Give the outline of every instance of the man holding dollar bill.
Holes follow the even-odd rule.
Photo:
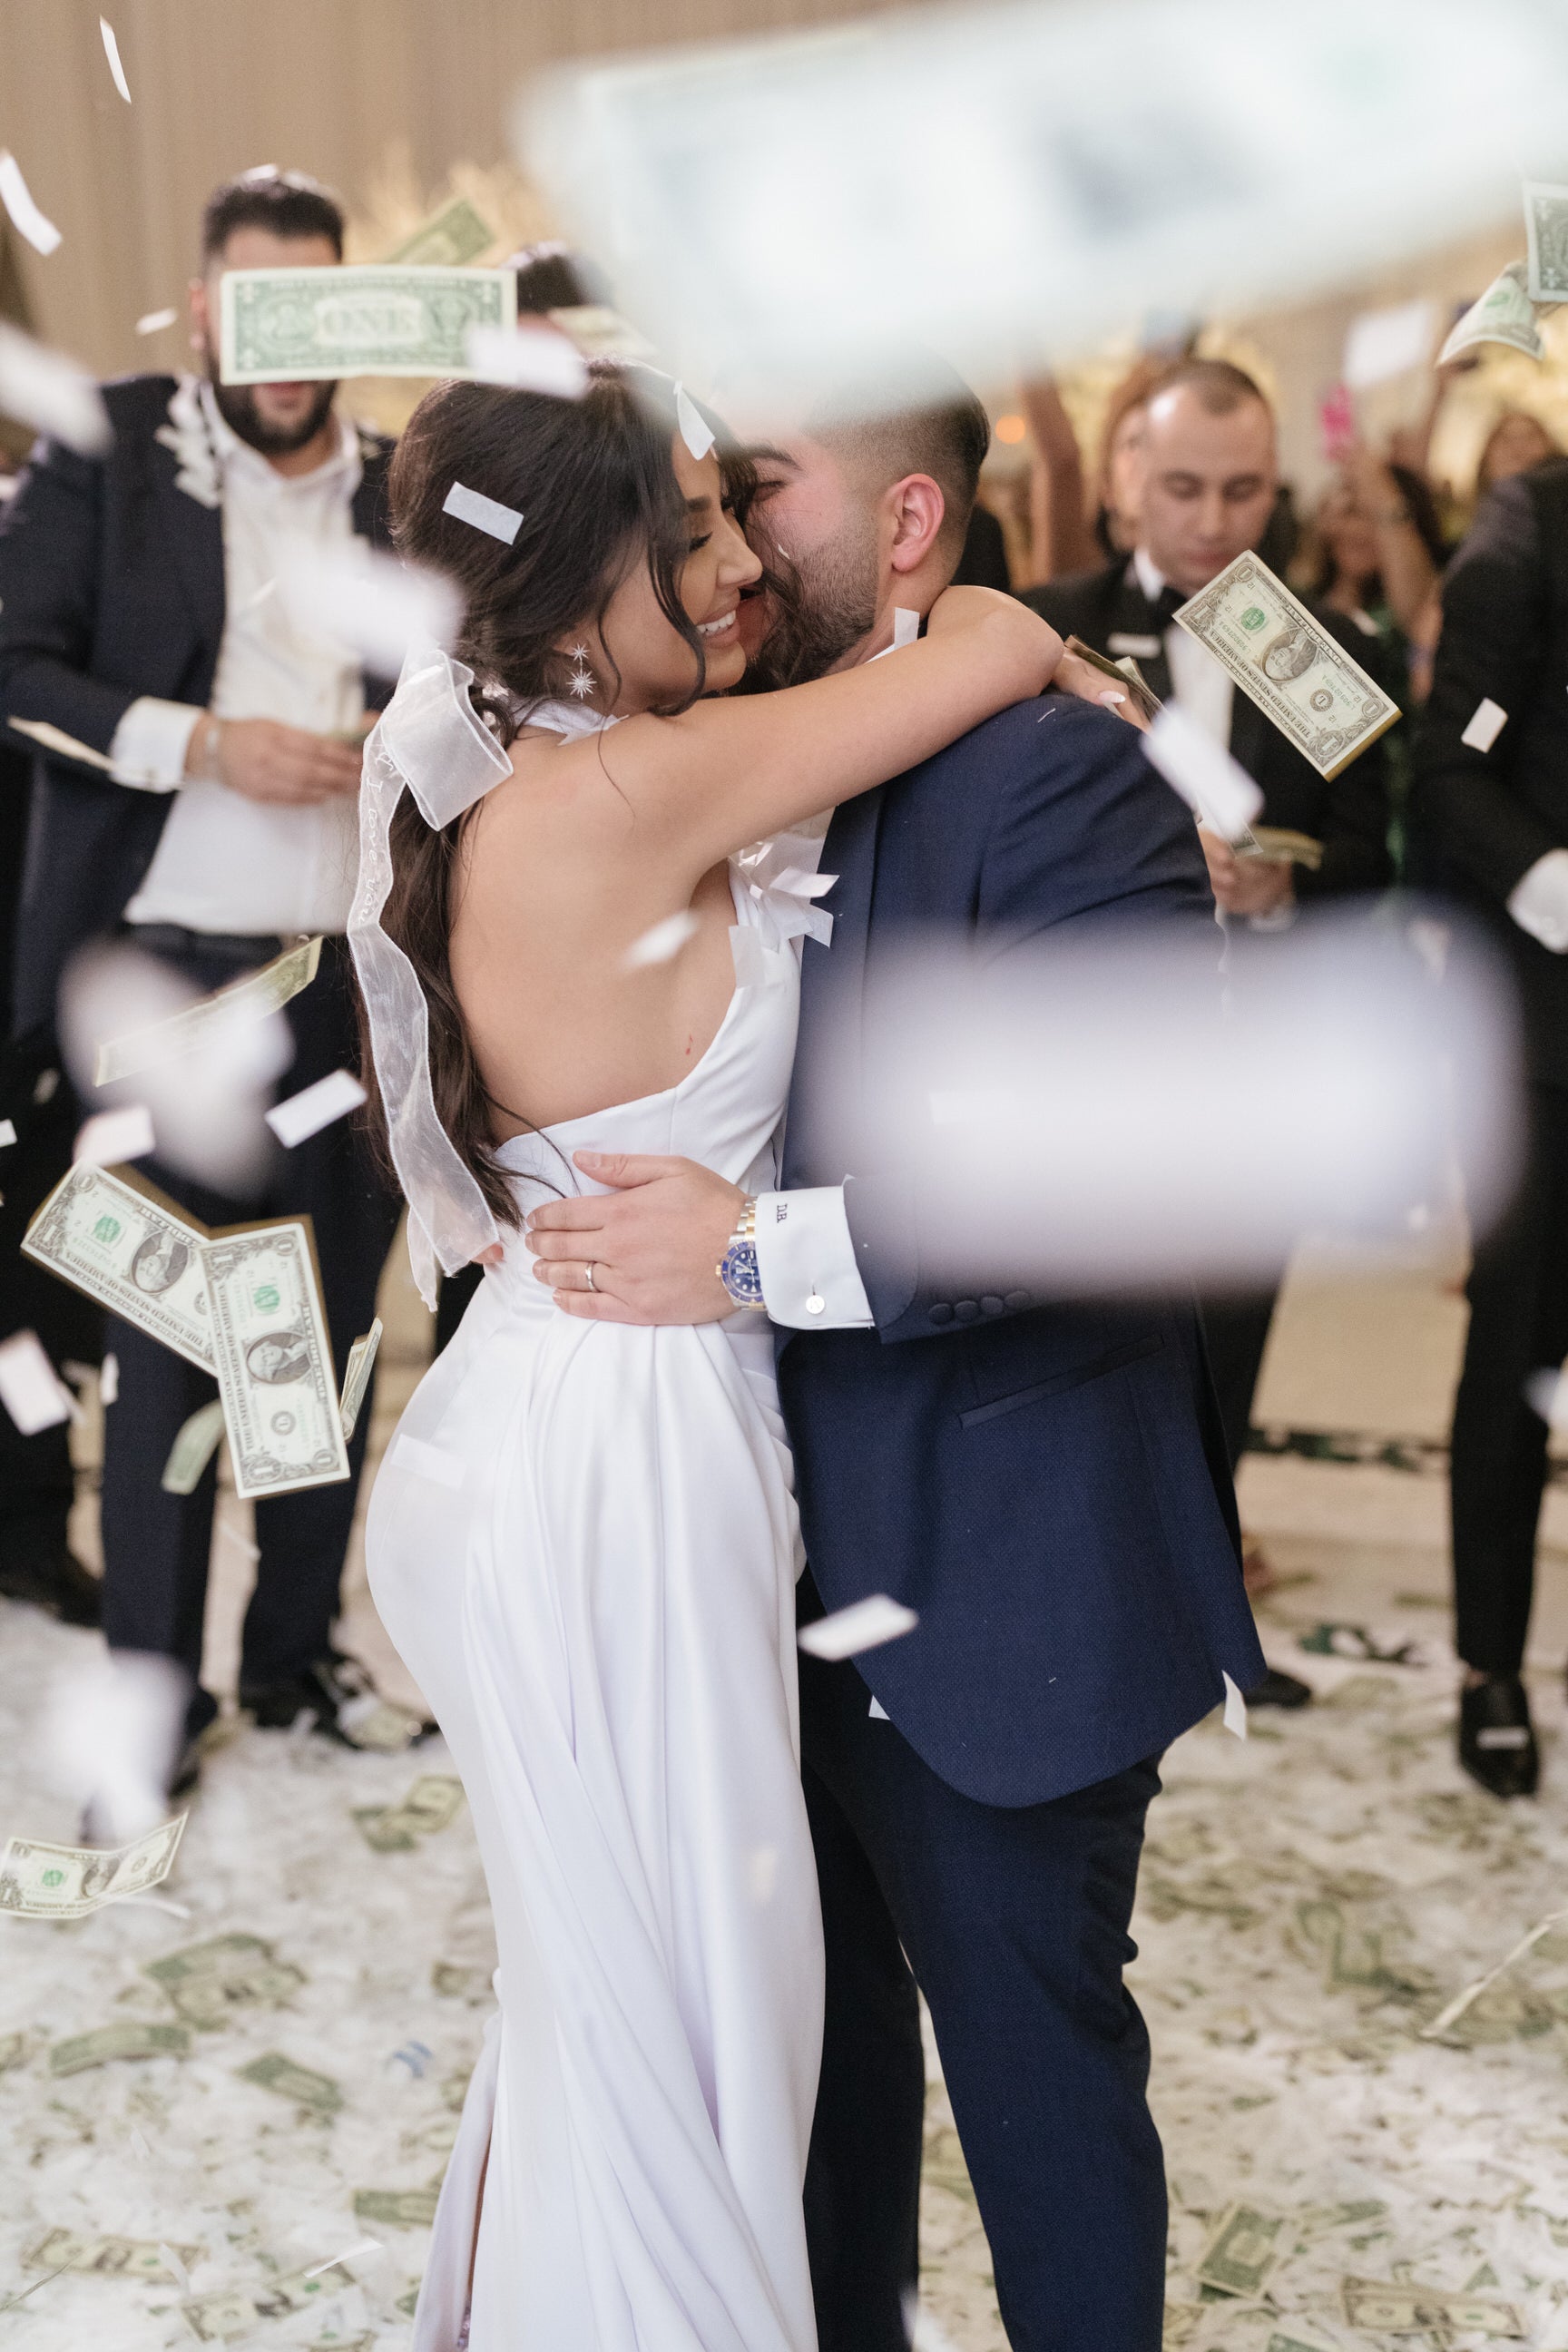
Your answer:
[[[278,577],[301,548],[319,562],[384,537],[388,444],[342,417],[319,369],[289,381],[222,381],[216,340],[224,284],[237,271],[284,268],[308,278],[342,262],[343,216],[331,194],[305,177],[264,167],[216,190],[204,215],[202,271],[190,289],[195,374],[126,378],[103,389],[113,440],[98,457],[47,436],[37,446],[0,531],[0,719],[44,735],[18,943],[17,1031],[47,1034],[68,960],[91,941],[130,941],[201,995],[227,987],[308,934],[324,938],[316,978],[287,1007],[295,1055],[280,1087],[291,1095],[357,1060],[343,938],[356,858],[357,797],[366,702],[380,701],[354,654],[292,624]],[[185,1494],[160,1484],[177,1433],[215,1393],[210,1374],[153,1332],[147,1313],[113,1317],[106,1341],[118,1364],[118,1397],[107,1411],[102,1507],[105,1631],[111,1646],[174,1656],[192,1677],[188,1734],[197,1735],[216,1708],[197,1680],[216,1480],[210,1464]],[[330,1642],[368,1412],[349,1476],[258,1505],[259,1573],[245,1631],[241,1694],[263,1722],[290,1723],[306,1707],[329,1729],[348,1698]],[[367,1329],[396,1213],[351,1124],[342,1119],[278,1157],[261,1197],[226,1198],[153,1158],[140,1168],[201,1227],[308,1214],[315,1230],[331,1357],[318,1385],[335,1395],[353,1340]]]
[[[1243,370],[1219,360],[1178,360],[1150,389],[1138,488],[1139,540],[1131,558],[1031,591],[1024,600],[1067,635],[1075,635],[1111,659],[1132,658],[1156,696],[1178,702],[1250,775],[1264,795],[1257,827],[1286,845],[1279,855],[1245,856],[1207,830],[1201,833],[1215,898],[1233,935],[1233,963],[1254,950],[1254,936],[1288,926],[1300,904],[1382,888],[1392,877],[1387,845],[1389,802],[1383,745],[1374,740],[1342,769],[1312,760],[1247,693],[1237,693],[1231,674],[1194,629],[1176,625],[1173,615],[1245,554],[1258,548],[1275,510],[1279,482],[1274,416],[1260,388]],[[1234,1465],[1244,1449],[1274,1302],[1272,1296],[1215,1302],[1205,1310],[1215,1377]],[[1285,695],[1311,670],[1319,648],[1342,646],[1355,661],[1362,648],[1352,621],[1316,606],[1262,631],[1260,670]],[[1309,1694],[1295,1678],[1276,1675],[1248,1699],[1300,1704]]]

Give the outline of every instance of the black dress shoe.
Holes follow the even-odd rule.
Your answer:
[[[39,1606],[64,1623],[97,1628],[101,1617],[101,1583],[61,1540],[58,1549],[30,1549],[0,1558],[0,1596]]]
[[[1275,1669],[1269,1669],[1262,1679],[1245,1693],[1245,1703],[1248,1708],[1270,1706],[1295,1710],[1307,1706],[1312,1698],[1312,1688],[1308,1683]]]
[[[1535,1794],[1539,1777],[1539,1754],[1524,1686],[1517,1675],[1491,1675],[1479,1684],[1462,1689],[1458,1734],[1458,1759],[1465,1770],[1493,1795],[1502,1799]]]
[[[266,1685],[240,1685],[239,1704],[261,1728],[291,1728],[301,1715],[309,1716],[312,1730],[349,1747],[395,1751],[416,1743],[435,1730],[436,1726],[382,1698],[363,1664],[333,1649],[286,1681]]]

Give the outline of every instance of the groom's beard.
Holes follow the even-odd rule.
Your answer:
[[[273,425],[259,415],[253,387],[226,385],[219,378],[217,357],[209,353],[207,371],[216,405],[226,423],[239,438],[268,457],[289,455],[307,446],[322,428],[338,388],[337,382],[321,383],[300,422],[289,428]]]
[[[837,537],[802,557],[784,558],[774,549],[768,550],[762,593],[769,596],[772,621],[766,636],[748,665],[742,691],[771,691],[821,677],[873,629],[877,617],[879,583],[875,530],[868,518],[855,518]]]

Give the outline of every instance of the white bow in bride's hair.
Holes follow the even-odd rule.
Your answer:
[[[347,933],[369,1019],[373,1056],[387,1125],[392,1157],[410,1209],[409,1250],[416,1282],[427,1307],[436,1305],[437,1264],[452,1275],[501,1236],[484,1195],[442,1126],[434,1105],[428,1058],[428,1011],[422,986],[408,958],[383,929],[380,919],[394,880],[388,834],[405,784],[433,830],[452,822],[512,770],[510,760],[476,715],[468,692],[474,673],[432,644],[409,650],[395,694],[365,744],[360,798],[360,863]]]

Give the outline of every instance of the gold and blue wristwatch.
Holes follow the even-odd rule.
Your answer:
[[[715,1271],[736,1307],[765,1311],[755,1239],[755,1200],[746,1199],[738,1224]]]

